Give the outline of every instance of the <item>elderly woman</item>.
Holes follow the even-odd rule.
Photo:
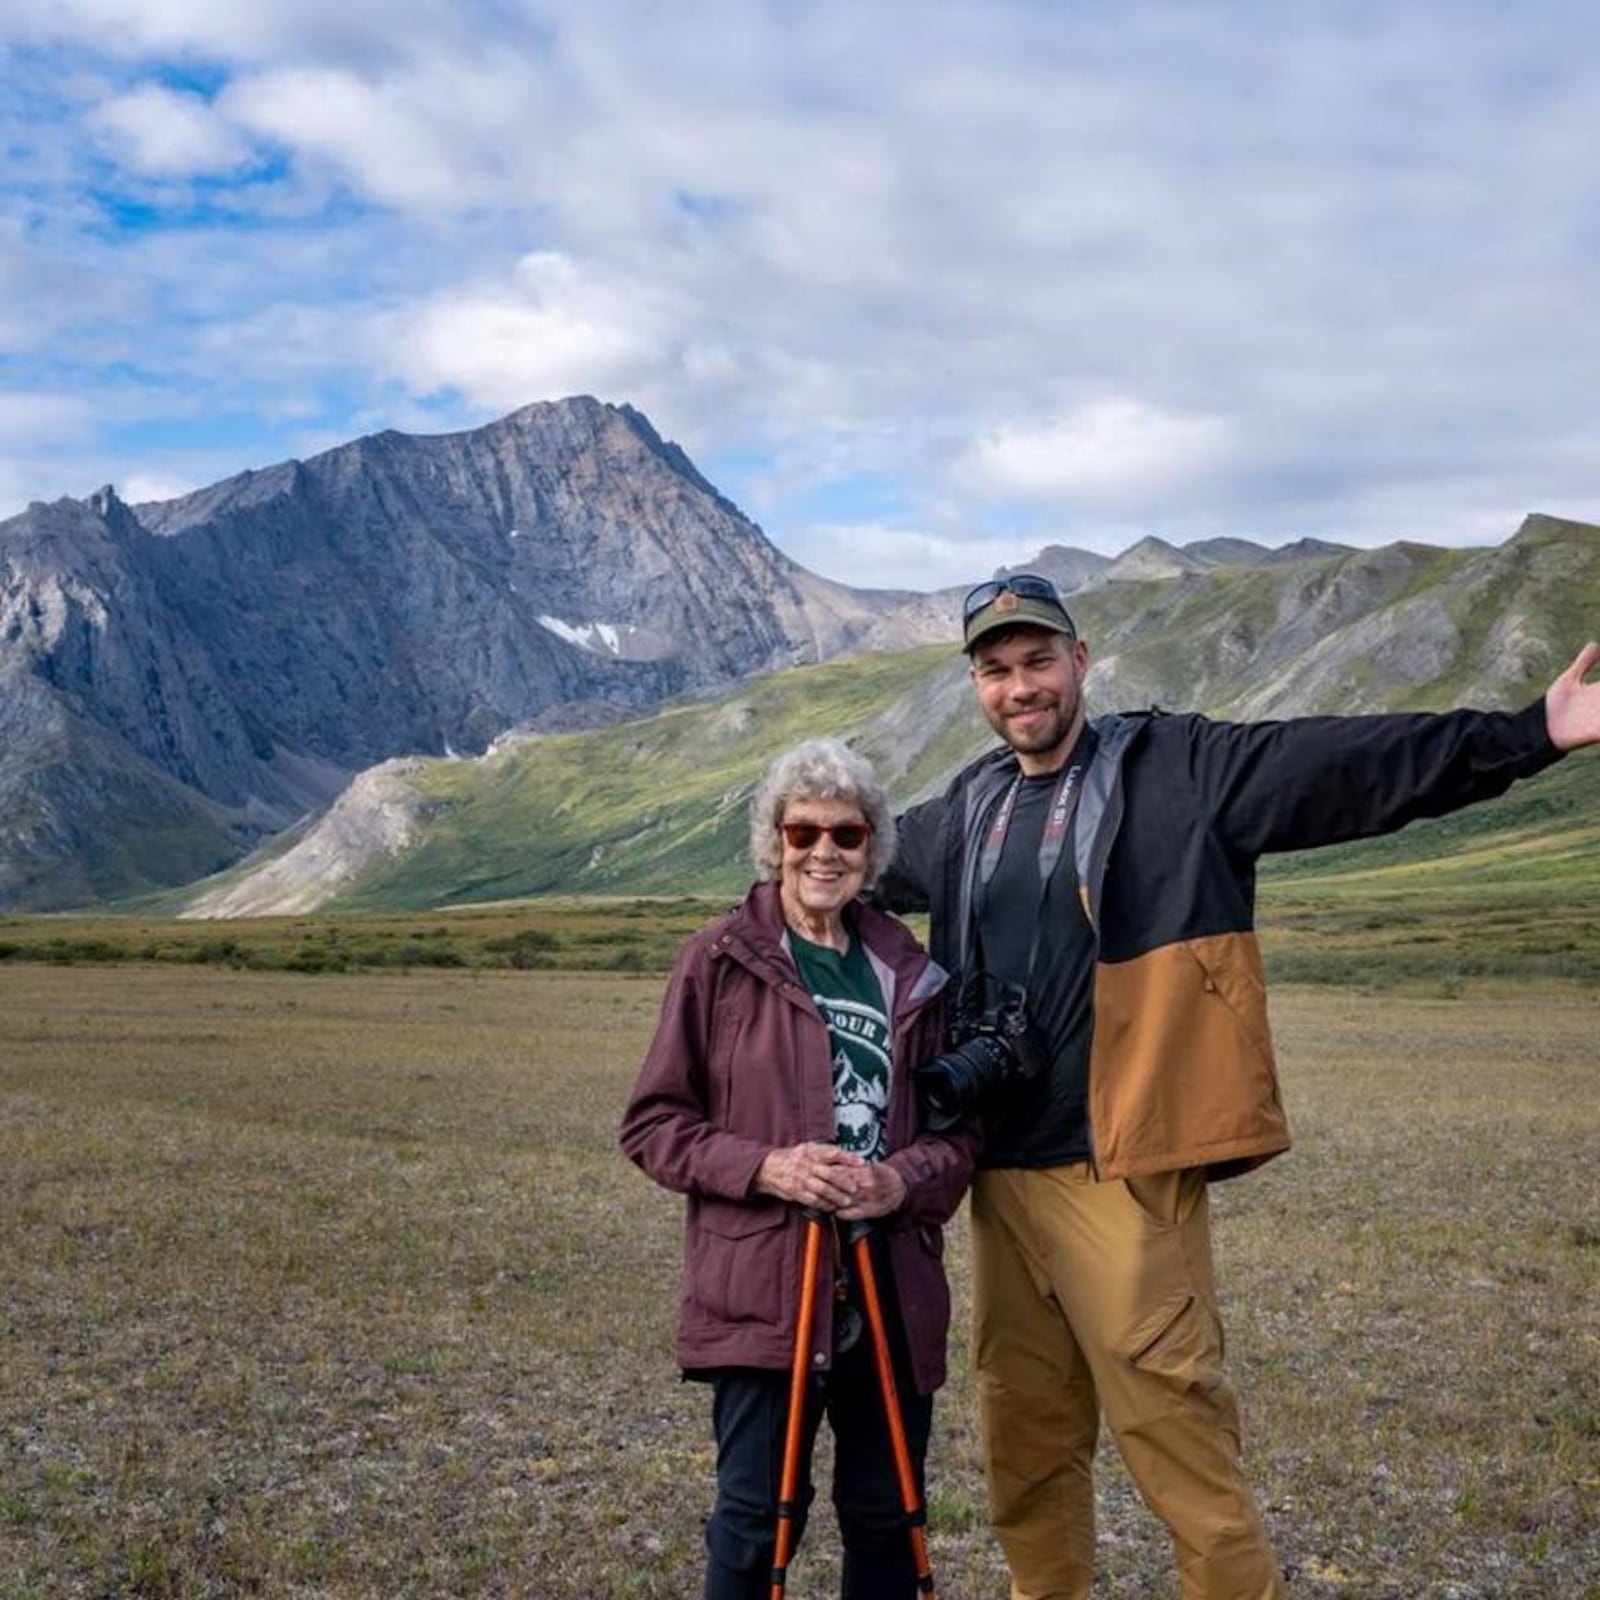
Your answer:
[[[896,829],[871,765],[839,743],[815,740],[776,760],[752,802],[751,847],[758,880],[741,905],[686,941],[664,997],[661,1018],[622,1122],[622,1148],[658,1183],[688,1195],[684,1286],[676,1356],[686,1375],[711,1382],[718,1494],[707,1528],[706,1600],[768,1596],[800,1287],[803,1208],[874,1225],[873,1257],[919,1490],[935,1391],[942,1382],[950,1298],[941,1263],[942,1231],[971,1177],[975,1135],[963,1126],[935,1136],[922,1126],[910,1072],[938,1047],[941,973],[900,923],[856,898],[892,860]],[[861,1335],[847,1255],[830,1251],[837,1282],[810,1331],[812,1366],[794,1530],[797,1539],[809,1504],[811,1448],[823,1413],[835,1436],[834,1496],[844,1547],[842,1595],[860,1600],[908,1600],[918,1589],[869,1338]]]

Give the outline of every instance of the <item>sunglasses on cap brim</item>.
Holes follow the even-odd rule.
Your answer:
[[[962,624],[967,624],[980,612],[993,603],[1004,593],[1009,592],[1019,597],[1044,601],[1059,609],[1066,615],[1065,609],[1055,585],[1048,579],[1034,574],[1019,573],[977,584],[966,593],[962,609]]]

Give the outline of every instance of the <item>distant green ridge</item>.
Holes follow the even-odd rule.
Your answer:
[[[940,646],[887,655],[859,656],[768,676],[716,701],[680,705],[641,721],[596,731],[538,737],[473,762],[429,762],[412,781],[438,809],[417,845],[373,870],[357,890],[334,903],[338,909],[447,905],[547,894],[735,893],[749,881],[748,802],[761,773],[776,755],[809,737],[850,737],[915,688],[951,650]]]

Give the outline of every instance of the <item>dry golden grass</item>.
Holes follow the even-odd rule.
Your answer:
[[[614,1154],[615,1119],[653,1019],[661,980],[597,974],[427,971],[337,978],[191,968],[0,966],[0,1244],[8,1278],[0,1312],[0,1595],[677,1597],[695,1592],[711,1463],[703,1392],[676,1381],[669,1352],[678,1273],[678,1207]],[[1433,1001],[1304,989],[1279,995],[1275,1015],[1297,1151],[1218,1194],[1218,1249],[1233,1369],[1245,1399],[1251,1469],[1297,1596],[1478,1599],[1596,1594],[1596,1096],[1600,1003],[1582,994],[1487,994]],[[931,1465],[934,1552],[945,1600],[1004,1593],[1002,1568],[984,1523],[963,1338],[958,1335]],[[1171,1593],[1163,1538],[1108,1458],[1102,1538],[1105,1598]],[[831,1592],[833,1529],[819,1516],[790,1584],[796,1600]],[[966,1298],[965,1229],[951,1248],[958,1299]]]

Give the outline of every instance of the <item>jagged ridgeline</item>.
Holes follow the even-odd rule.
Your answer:
[[[336,797],[358,772],[398,754],[479,753],[508,729],[588,726],[646,712],[670,699],[871,643],[884,617],[915,633],[920,597],[855,591],[819,578],[787,559],[636,412],[581,399],[531,407],[476,431],[427,439],[388,433],[230,480],[177,500],[128,508],[110,492],[34,506],[0,526],[0,906],[60,907],[107,899],[210,872]]]
[[[145,904],[204,915],[457,904],[538,893],[736,892],[747,879],[745,802],[767,759],[808,734],[847,736],[873,758],[902,801],[928,791],[986,742],[953,644],[956,595],[852,590],[809,574],[786,558],[636,412],[584,399],[531,407],[485,429],[431,439],[384,434],[159,505],[127,508],[109,494],[33,508],[0,528],[0,905],[44,908],[107,902],[164,885],[184,886]],[[1177,549],[1151,538],[1115,560],[1050,546],[1037,563],[1058,575],[1096,655],[1090,697],[1102,708],[1155,704],[1241,717],[1521,703],[1538,692],[1600,618],[1600,529],[1536,515],[1500,548],[1463,550],[1404,544],[1368,552],[1306,540],[1274,549],[1221,539]],[[1487,807],[1459,828],[1572,830],[1584,820],[1586,786],[1564,768],[1528,790],[1538,815]],[[1437,836],[1416,827],[1389,849],[1438,854]]]

